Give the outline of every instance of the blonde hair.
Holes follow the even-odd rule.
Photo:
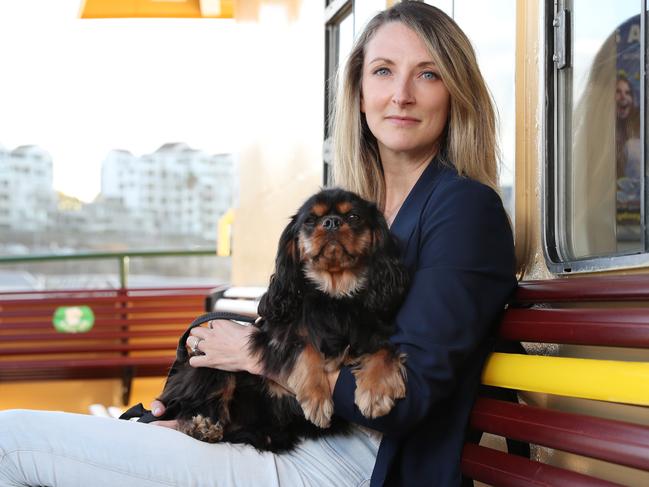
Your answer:
[[[333,147],[333,175],[334,183],[353,191],[383,207],[385,192],[385,185],[377,142],[370,130],[360,109],[362,73],[366,47],[380,27],[390,22],[401,22],[418,34],[428,49],[440,72],[441,78],[450,94],[449,118],[440,145],[438,157],[445,163],[454,166],[459,174],[477,180],[497,190],[498,180],[498,151],[496,139],[496,120],[493,102],[477,64],[475,54],[469,40],[453,20],[440,10],[427,4],[413,1],[404,1],[374,16],[356,41],[345,66],[331,119],[331,128]]]
[[[570,196],[566,206],[568,212],[566,216],[569,232],[568,245],[573,257],[580,258],[614,253],[617,247],[616,230],[616,105],[614,94],[616,86],[616,35],[612,34],[606,39],[593,59],[586,85],[572,115],[573,144],[567,169],[566,191]]]

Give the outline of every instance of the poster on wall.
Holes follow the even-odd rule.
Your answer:
[[[638,242],[641,237],[641,213],[640,209],[643,171],[640,130],[640,85],[641,81],[640,64],[640,15],[631,18],[619,26],[616,32],[616,72],[615,95],[616,120],[615,127],[616,181],[617,186],[616,199],[617,242]]]

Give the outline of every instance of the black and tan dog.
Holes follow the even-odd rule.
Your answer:
[[[389,413],[395,401],[405,395],[404,359],[387,339],[393,332],[394,316],[404,296],[407,283],[407,273],[398,260],[398,246],[376,206],[347,191],[332,189],[322,191],[309,199],[292,218],[280,239],[275,268],[267,293],[262,297],[258,310],[261,319],[257,322],[249,344],[250,353],[258,357],[266,375],[277,378],[293,392],[264,377],[241,372],[234,373],[205,368],[193,368],[185,363],[168,381],[160,399],[167,407],[163,419],[178,419],[180,430],[203,441],[215,442],[248,443],[260,450],[281,451],[292,448],[300,438],[320,436],[345,430],[345,423],[333,416],[333,403],[326,374],[344,364],[352,366],[357,385],[355,402],[365,417],[377,417]]]

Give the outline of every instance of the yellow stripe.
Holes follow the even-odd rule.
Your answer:
[[[493,353],[489,358],[483,372],[482,380],[483,384],[520,390],[541,392],[566,396],[640,405],[649,406],[649,363],[539,356],[497,353]]]
[[[79,18],[131,18],[148,17],[171,18],[234,18],[234,0],[100,0],[83,0]]]
[[[217,256],[231,256],[231,243],[232,227],[235,217],[233,208],[229,208],[219,219],[217,225]]]

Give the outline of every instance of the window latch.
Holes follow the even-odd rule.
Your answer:
[[[556,69],[560,70],[569,66],[570,62],[570,13],[567,9],[563,9],[557,12],[553,20],[554,36],[554,51],[552,59],[554,61]]]

